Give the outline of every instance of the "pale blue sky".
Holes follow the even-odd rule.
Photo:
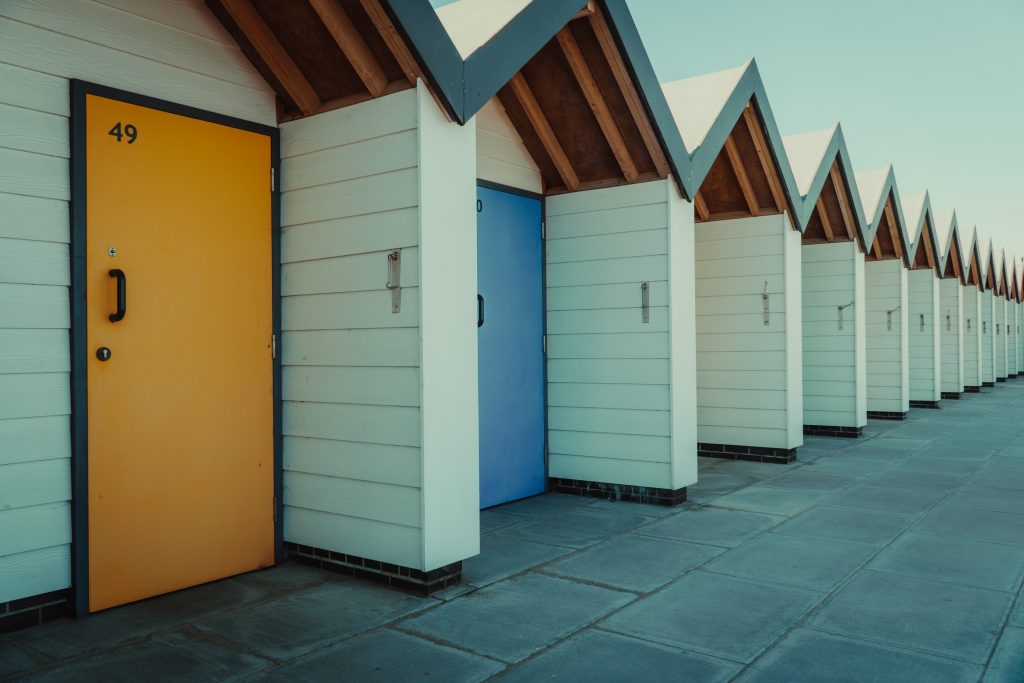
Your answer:
[[[823,129],[840,120],[856,170],[871,170],[893,162],[901,192],[906,196],[928,189],[936,212],[956,209],[962,226],[978,225],[981,235],[993,236],[997,245],[1024,257],[1024,225],[1018,205],[1024,180],[1024,0],[977,0],[971,3],[931,0],[627,0],[662,82],[737,66],[755,56],[783,135]],[[448,1],[433,0],[436,7]]]

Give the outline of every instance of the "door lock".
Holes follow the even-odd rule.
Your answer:
[[[112,354],[110,349],[104,346],[97,349],[96,354],[97,359],[104,362],[109,360]]]

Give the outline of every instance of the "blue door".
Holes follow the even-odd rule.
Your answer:
[[[477,191],[478,205],[478,306],[480,461],[480,503],[483,508],[541,493],[545,490],[544,419],[545,404],[544,387],[542,252],[542,213],[540,200],[480,187]]]

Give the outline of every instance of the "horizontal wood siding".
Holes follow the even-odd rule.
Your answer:
[[[542,177],[538,168],[497,98],[493,97],[475,116],[477,136],[476,163],[476,178],[539,194],[543,191]]]
[[[282,125],[282,275],[285,540],[408,566],[419,566],[421,551],[421,511],[418,199],[416,90],[409,91]],[[392,314],[392,293],[386,289],[388,252],[401,249],[401,311]]]
[[[802,422],[790,417],[790,374],[801,370],[790,368],[791,348],[801,346],[800,325],[791,325],[791,312],[800,308],[799,259],[789,260],[798,272],[787,273],[787,250],[799,250],[799,234],[791,230],[784,215],[697,224],[695,236],[696,294],[698,442],[790,449],[802,445]],[[764,305],[762,295],[768,293],[768,325],[764,323]],[[796,404],[802,412],[802,400]]]
[[[1006,321],[1006,309],[1007,303],[1005,299],[998,296],[994,298],[994,305],[995,357],[995,370],[997,378],[1006,378],[1007,374],[1007,344]]]
[[[1017,316],[1018,306],[1015,301],[1008,301],[1006,305],[1007,353],[1007,371],[1008,375],[1016,375],[1019,367],[1018,362],[1018,349],[1019,337]]]
[[[979,354],[981,347],[980,296],[977,286],[969,285],[963,288],[962,304],[963,308],[963,336],[964,380],[965,386],[977,387],[981,385],[981,372],[982,366],[979,360]]]
[[[1017,356],[1017,366],[1018,372],[1024,372],[1024,328],[1024,303],[1018,303],[1013,306],[1016,312],[1017,328],[1016,346]]]
[[[867,388],[867,406],[869,411],[896,412],[906,412],[909,408],[909,394],[907,272],[900,260],[886,260],[865,263],[866,327]]]
[[[929,401],[939,401],[941,376],[940,370],[939,303],[938,280],[931,269],[913,270],[908,273],[910,369],[910,400]]]
[[[980,318],[982,322],[980,362],[981,366],[981,378],[983,382],[991,383],[995,381],[995,345],[994,322],[994,298],[991,291],[981,292],[980,301]]]
[[[0,388],[0,603],[62,588],[70,584],[70,489],[69,208],[69,78],[79,78],[273,126],[276,119],[274,94],[201,1],[87,0],[11,0],[0,3]]]
[[[866,424],[867,394],[867,373],[865,328],[866,306],[864,260],[854,242],[802,245],[803,369],[804,425],[858,427]],[[843,323],[839,330],[839,306],[849,306],[842,311]]]
[[[671,407],[668,254],[669,192],[673,190],[663,181],[554,196],[546,201],[549,474],[554,477],[666,488],[672,487]],[[650,320],[642,323],[641,282],[650,282]]]
[[[963,315],[963,288],[957,278],[944,279],[939,282],[940,304],[940,342],[941,364],[941,391],[946,392],[958,393],[963,391],[964,382]]]

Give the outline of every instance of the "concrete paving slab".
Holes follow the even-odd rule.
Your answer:
[[[810,436],[804,436],[803,447],[819,449],[832,452],[842,450],[857,444],[861,440],[855,439],[826,437]]]
[[[469,594],[459,599],[401,623],[401,629],[508,662],[520,661],[634,599],[630,594],[543,575],[529,574]]]
[[[966,482],[971,485],[987,486],[995,488],[1012,489],[1019,491],[1024,491],[1024,469],[1011,469],[1003,467],[997,468],[983,469],[973,474]]]
[[[939,458],[927,456],[927,450],[916,454],[893,465],[892,470],[897,471],[919,471],[969,475],[985,465],[985,461],[979,460],[960,460],[949,458]]]
[[[931,581],[889,573],[862,570],[837,592],[808,622],[809,627],[896,646],[901,646],[981,664],[986,661],[1013,596],[1002,592]]]
[[[594,544],[612,535],[626,532],[652,519],[633,515],[625,515],[598,509],[579,508],[519,526],[509,528],[498,533],[536,542],[579,548]]]
[[[46,663],[46,659],[31,654],[16,644],[10,636],[0,635],[0,680],[5,680],[19,673],[34,669]]]
[[[869,569],[891,572],[939,581],[1004,591],[1014,591],[1024,570],[1024,548],[957,538],[934,536],[911,531],[901,536],[869,563]]]
[[[599,499],[595,500],[588,508],[599,510],[604,510],[612,512],[625,513],[649,517],[666,517],[680,512],[688,507],[687,503],[677,506],[666,506]]]
[[[981,667],[951,660],[798,628],[791,633],[778,645],[756,661],[737,679],[737,683],[821,683],[827,681],[886,683],[920,683],[924,682],[965,683],[976,681],[981,672]]]
[[[692,569],[701,565],[723,552],[721,548],[647,536],[623,535],[549,566],[546,571],[560,575],[643,593],[654,590]]]
[[[298,683],[319,683],[323,681],[357,681],[361,683],[392,683],[397,681],[430,680],[446,682],[483,681],[505,668],[498,662],[388,629],[384,629],[348,640],[293,663],[285,664],[269,672],[256,677],[251,681],[286,681]]]
[[[321,584],[329,581],[336,580],[336,575],[321,570],[292,560],[287,560],[278,566],[237,576],[240,581],[267,588],[275,592],[285,592],[297,590]]]
[[[947,472],[930,471],[922,469],[900,469],[894,467],[865,479],[865,483],[876,486],[886,486],[905,489],[929,489],[939,491],[949,491],[957,486],[966,479],[967,475]]]
[[[800,471],[805,471],[856,477],[861,477],[876,473],[894,466],[894,462],[887,460],[875,460],[852,458],[844,458],[826,457],[804,466]]]
[[[997,543],[1003,543],[1024,547],[1024,515],[961,507],[944,502],[937,506],[916,524],[913,530],[929,534]]]
[[[276,601],[209,618],[195,624],[196,628],[205,633],[232,642],[276,660],[290,659],[306,653],[317,647],[342,639],[438,604],[436,600],[409,595],[364,581],[350,579],[323,585]]]
[[[913,522],[915,517],[911,515],[864,510],[817,506],[775,528],[776,533],[865,544],[878,548],[887,544]]]
[[[1011,614],[1009,622],[1012,625],[1020,627],[1024,627],[1024,600],[1021,600],[1018,596],[1018,600]]]
[[[753,462],[738,460],[723,460],[721,465],[715,469],[716,473],[730,473],[746,477],[761,478],[776,476],[799,466],[799,462],[795,463],[767,463]]]
[[[826,492],[775,488],[760,486],[752,486],[731,494],[715,499],[713,506],[789,516],[794,515],[822,500],[828,495]]]
[[[506,527],[523,523],[531,520],[533,518],[520,515],[510,514],[493,509],[489,509],[480,511],[480,533],[485,534]]]
[[[481,536],[481,554],[463,561],[463,581],[474,586],[482,587],[570,553],[572,549],[566,547],[531,542],[497,533]]]
[[[950,505],[979,509],[1024,514],[1024,495],[1015,490],[965,484],[951,495],[948,501]]]
[[[884,486],[875,486],[865,483],[859,483],[833,496],[824,504],[834,507],[843,507],[901,513],[921,513],[931,507],[943,496],[945,492],[930,490],[902,489]]]
[[[756,583],[698,570],[688,574],[660,591],[642,599],[613,615],[599,625],[605,629],[683,649],[696,651],[737,661],[748,662],[767,647],[823,598],[823,594],[802,589],[763,583]]]
[[[237,681],[268,666],[270,662],[265,659],[217,645],[208,641],[190,638],[179,632],[129,645],[112,652],[94,656],[85,661],[40,673],[23,680],[51,683],[79,683],[83,681],[101,681],[105,683],[136,683],[141,680],[152,683],[188,681],[194,683]]]
[[[783,521],[781,517],[709,507],[700,507],[643,527],[638,533],[654,536],[724,547],[733,547]]]
[[[1008,627],[1004,631],[989,664],[984,677],[982,683],[1019,683],[1024,680],[1024,628]]]
[[[751,540],[710,562],[704,567],[705,571],[725,574],[757,581],[764,581],[801,587],[823,592],[830,591],[867,560],[875,552],[875,548],[859,544],[801,536],[779,535],[772,531]]]
[[[698,469],[701,470],[713,468],[727,461],[721,459],[698,456]]]
[[[554,493],[548,493],[490,508],[489,510],[500,513],[527,517],[536,519],[574,510],[589,505],[595,499]]]
[[[700,473],[698,483],[688,488],[687,493],[688,502],[702,503],[757,483],[761,479],[758,477],[745,475],[734,472],[716,470]]]
[[[801,468],[796,470],[765,479],[760,484],[760,486],[815,491],[837,491],[853,484],[856,480],[852,477],[807,470],[809,469]]]
[[[595,629],[587,631],[562,643],[532,660],[512,669],[497,680],[509,683],[515,682],[556,681],[598,683],[620,683],[639,679],[652,683],[677,683],[682,680],[706,683],[725,683],[741,668],[739,664]]]

